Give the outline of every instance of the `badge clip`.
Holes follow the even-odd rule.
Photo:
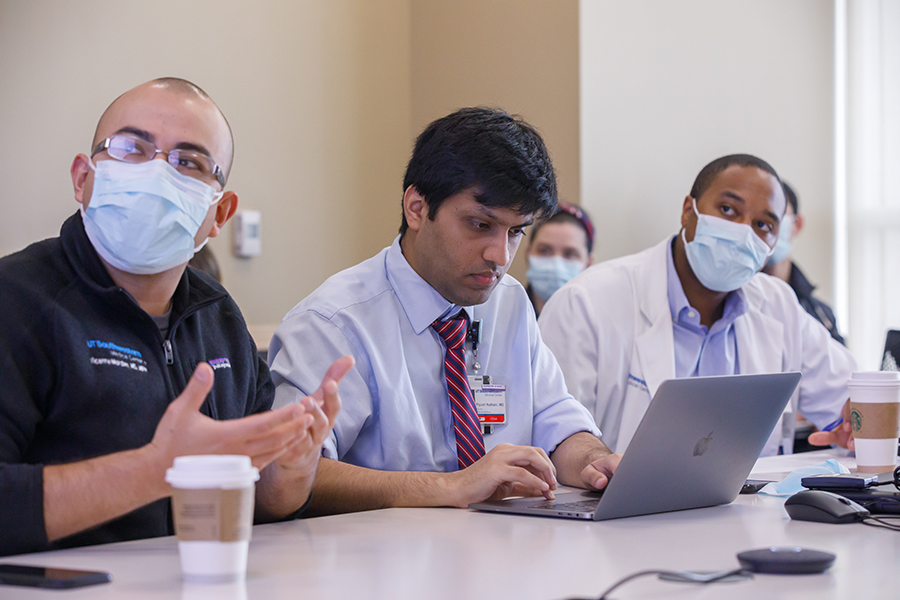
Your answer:
[[[466,340],[472,342],[474,346],[482,342],[482,338],[482,328],[481,330],[482,320],[480,319],[471,322],[468,329],[467,333]]]
[[[478,360],[477,346],[481,343],[482,335],[482,320],[478,319],[471,322],[467,331],[466,340],[471,342],[472,346],[474,363],[474,368],[476,372],[480,370],[481,366]]]

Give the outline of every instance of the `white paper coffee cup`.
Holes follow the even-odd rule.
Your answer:
[[[220,455],[178,456],[166,474],[166,481],[173,487],[172,500],[173,514],[183,574],[186,581],[198,583],[217,583],[241,580],[245,578],[250,536],[252,528],[255,493],[255,483],[260,477],[248,456]]]
[[[857,463],[857,470],[862,473],[883,473],[895,469],[900,431],[900,372],[877,372],[854,372],[848,382],[851,403],[850,419],[854,437]]]

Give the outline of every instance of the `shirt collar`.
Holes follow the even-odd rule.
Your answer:
[[[667,246],[666,254],[667,268],[667,294],[671,317],[674,322],[683,322],[688,320],[688,314],[693,311],[696,315],[696,310],[691,307],[685,294],[681,282],[674,265],[673,248],[675,236]],[[726,296],[721,325],[726,327],[738,317],[745,313],[747,309],[743,288],[739,288]],[[699,314],[694,320],[699,324]]]
[[[473,319],[474,307],[461,307],[448,301],[413,269],[402,252],[400,245],[401,236],[399,234],[394,240],[386,255],[385,261],[386,275],[400,303],[416,334],[420,334],[431,326],[433,322],[439,319],[443,320],[456,315],[461,308],[468,314],[470,323]]]

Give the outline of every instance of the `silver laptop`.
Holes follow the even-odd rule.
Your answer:
[[[619,466],[604,491],[561,493],[552,502],[542,498],[519,498],[470,504],[470,508],[487,511],[593,520],[601,520],[725,504],[735,499],[801,378],[800,372],[772,374],[685,378],[665,381],[660,386],[623,456]]]

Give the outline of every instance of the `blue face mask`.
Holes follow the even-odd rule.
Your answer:
[[[851,471],[834,459],[830,459],[822,463],[816,465],[801,467],[793,471],[785,477],[782,481],[769,483],[761,489],[759,493],[777,496],[790,496],[796,493],[808,489],[801,485],[802,478],[823,474],[847,474]]]
[[[790,256],[792,249],[792,236],[794,219],[793,215],[786,215],[782,220],[780,226],[778,239],[770,257],[765,265],[770,266],[780,263],[785,260]]]
[[[693,240],[687,243],[684,229],[682,235],[688,261],[692,270],[702,285],[708,289],[719,292],[730,292],[738,289],[750,281],[755,274],[763,267],[772,251],[764,241],[757,236],[749,225],[737,223],[709,215],[698,213],[695,199],[692,204],[697,217],[697,224]]]
[[[584,265],[580,262],[557,257],[528,256],[529,267],[526,276],[529,283],[535,294],[542,299],[546,300],[561,287],[584,269]]]
[[[102,160],[92,167],[95,172],[91,197],[87,209],[81,206],[85,230],[96,251],[109,264],[125,272],[136,274],[155,274],[188,262],[206,242],[195,248],[194,239],[209,210],[222,196],[209,185],[180,173],[164,160],[152,160],[142,163],[130,163],[113,160]]]

